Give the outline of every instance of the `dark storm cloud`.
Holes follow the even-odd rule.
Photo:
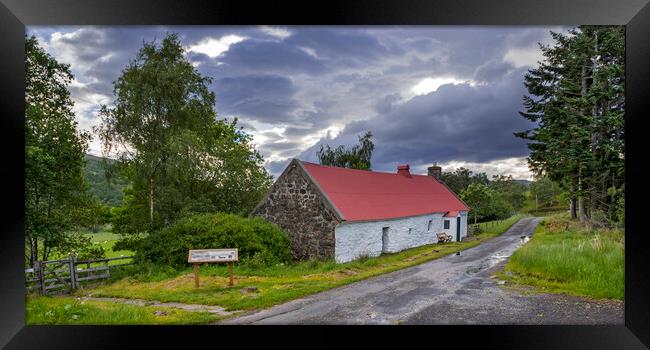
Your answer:
[[[319,143],[354,145],[359,134],[372,129],[377,145],[374,162],[378,168],[391,171],[397,162],[409,162],[413,166],[434,161],[467,161],[484,162],[527,155],[526,143],[513,137],[511,133],[531,127],[516,113],[521,109],[522,77],[537,42],[548,40],[548,27],[430,27],[426,26],[328,27],[284,27],[291,35],[284,37],[271,35],[268,28],[235,26],[207,27],[200,26],[182,27],[136,26],[129,27],[30,27],[28,31],[40,34],[57,58],[71,65],[79,83],[70,87],[75,103],[85,108],[79,117],[90,122],[96,118],[95,110],[103,96],[112,101],[112,83],[135,56],[144,42],[159,41],[168,33],[178,33],[183,47],[190,48],[209,39],[218,40],[228,35],[236,35],[244,39],[231,45],[219,56],[186,50],[187,58],[201,74],[214,78],[211,88],[216,94],[216,109],[220,117],[239,116],[239,125],[264,141],[259,150],[269,161],[266,166],[271,173],[279,174],[292,156],[315,161]],[[447,77],[457,81],[471,80],[473,85],[444,85],[427,95],[413,97],[412,88],[425,78]],[[346,126],[334,139],[324,138],[315,144],[310,144],[326,130],[338,130],[342,125]]]
[[[389,54],[394,55],[402,53],[402,49],[398,47],[389,48],[381,44],[378,38],[361,28],[349,28],[307,27],[295,32],[295,34],[285,40],[288,45],[292,45],[298,47],[308,47],[315,50],[317,56],[330,60],[340,60],[347,63],[361,63],[364,61],[376,59],[381,56]]]
[[[374,107],[375,111],[380,114],[384,114],[388,113],[392,110],[395,103],[401,100],[401,97],[399,93],[394,93],[385,96],[375,102]]]
[[[287,166],[291,160],[292,159],[287,159],[285,160],[268,162],[265,167],[268,171],[268,172],[276,177],[282,173],[282,172]]]
[[[392,171],[396,163],[418,164],[453,161],[486,162],[505,158],[526,156],[528,152],[525,142],[512,136],[514,131],[523,130],[532,126],[517,113],[522,107],[521,96],[525,93],[521,81],[525,70],[520,69],[491,84],[472,87],[468,84],[452,85],[443,85],[435,92],[415,97],[410,100],[396,106],[389,112],[366,120],[350,123],[334,140],[322,140],[318,142],[332,145],[356,143],[356,136],[370,129],[373,133],[376,147],[373,163],[375,169]],[[304,152],[299,156],[314,161],[317,145]]]
[[[514,68],[510,63],[504,62],[500,60],[490,60],[485,63],[477,68],[474,73],[473,80],[479,82],[489,82],[504,76],[505,75]]]
[[[221,114],[249,116],[253,119],[262,121],[269,120],[275,122],[287,122],[292,120],[290,113],[299,106],[299,102],[293,98],[296,89],[290,79],[276,75],[245,75],[247,76],[228,77],[217,80],[213,85],[217,98],[217,109]]]
[[[263,146],[264,149],[272,151],[277,151],[296,150],[300,148],[301,144],[300,142],[275,142],[271,143],[265,143]]]
[[[325,71],[325,67],[321,61],[310,55],[303,50],[296,46],[290,45],[284,42],[253,40],[246,40],[233,46],[217,60],[224,64],[217,69],[224,71],[228,71],[234,69],[242,72],[259,71],[268,71],[276,73],[291,74],[298,74],[300,73],[312,75],[319,74]]]

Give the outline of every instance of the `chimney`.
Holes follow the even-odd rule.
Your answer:
[[[397,173],[405,176],[410,178],[411,177],[410,170],[409,172],[410,166],[407,164],[403,165],[398,165],[397,169],[398,169]]]
[[[440,179],[441,171],[442,170],[440,166],[436,166],[438,165],[434,162],[432,166],[427,168],[428,172],[428,176],[431,176],[437,179]]]

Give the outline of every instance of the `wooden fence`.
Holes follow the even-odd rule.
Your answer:
[[[114,261],[132,259],[133,256],[79,261],[77,261],[75,256],[71,255],[69,258],[56,260],[42,261],[36,261],[33,267],[25,270],[25,275],[26,287],[28,292],[37,292],[44,295],[61,294],[70,292],[80,287],[82,282],[109,278],[111,269],[132,265],[133,262],[122,263],[110,265],[109,262]]]

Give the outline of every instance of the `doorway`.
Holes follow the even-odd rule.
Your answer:
[[[461,230],[461,216],[457,217],[456,235],[456,241],[459,242],[460,242],[461,236],[460,238]]]
[[[382,253],[386,253],[388,252],[389,236],[389,227],[383,227],[382,230]]]

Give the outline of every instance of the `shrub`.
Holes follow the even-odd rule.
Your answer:
[[[189,249],[205,249],[238,248],[240,262],[260,266],[267,266],[282,262],[287,262],[291,259],[289,240],[287,235],[279,227],[260,218],[253,218],[243,217],[231,214],[218,213],[216,214],[196,214],[179,220],[172,225],[149,235],[134,245],[137,260],[164,264],[178,268],[187,267],[187,257]]]

